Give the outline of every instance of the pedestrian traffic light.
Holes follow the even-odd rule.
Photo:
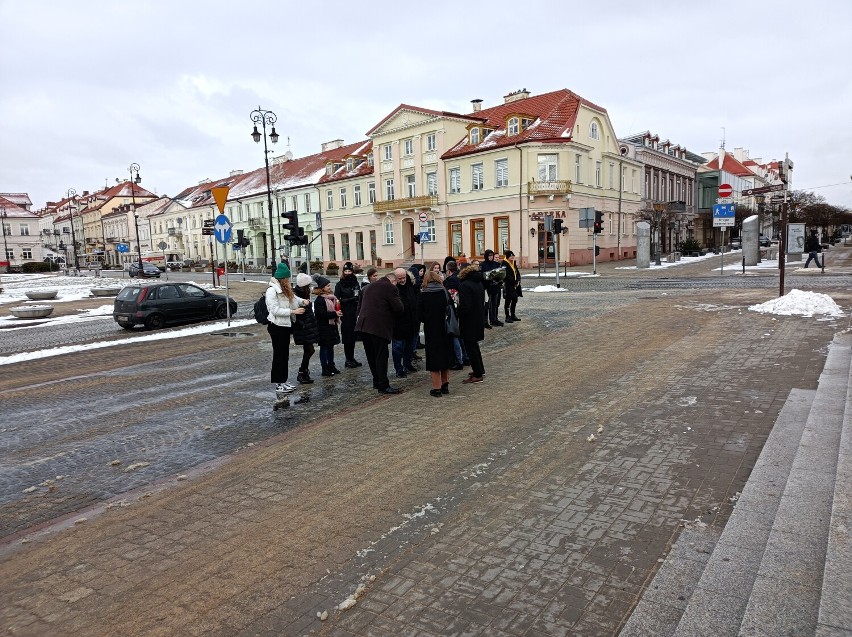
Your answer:
[[[603,213],[600,211],[595,211],[594,234],[598,234],[602,233],[603,227]]]
[[[600,252],[600,246],[597,246],[597,244],[594,248],[596,257],[599,256]]]
[[[240,242],[241,247],[246,247],[250,245],[251,245],[251,241],[248,237],[244,236],[243,236]]]
[[[282,225],[283,231],[290,233],[283,238],[290,242],[294,238],[298,227],[298,211],[286,211],[281,213],[281,217],[285,219]]]
[[[553,221],[553,234],[560,234],[563,229],[563,219],[559,218],[555,218]]]
[[[292,244],[297,245],[307,245],[309,242],[308,238],[303,227],[298,227],[295,235],[293,239]]]
[[[420,244],[421,242],[419,233],[414,233],[413,238],[414,243]]]

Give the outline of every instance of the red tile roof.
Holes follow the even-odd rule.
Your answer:
[[[722,164],[722,170],[730,174],[740,176],[753,176],[755,173],[745,166],[729,153],[725,152]],[[717,156],[706,165],[706,168],[712,170],[719,170],[719,157]]]
[[[491,148],[509,146],[525,142],[564,142],[571,139],[577,115],[581,104],[605,114],[606,110],[566,89],[561,89],[553,92],[513,101],[474,113],[469,118],[484,121],[484,127],[494,130],[479,143],[471,145],[467,136],[461,140],[443,155],[443,159],[453,158]],[[515,135],[509,136],[507,132],[507,120],[512,115],[534,119],[532,124]]]
[[[0,206],[2,206],[4,212],[7,217],[24,218],[38,218],[38,215],[35,214],[18,205],[11,200],[6,198],[7,197],[0,196]]]

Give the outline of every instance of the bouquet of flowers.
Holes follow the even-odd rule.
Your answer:
[[[493,284],[498,285],[502,285],[505,279],[506,274],[505,269],[501,267],[502,268],[496,268],[485,273],[485,277],[486,281]]]

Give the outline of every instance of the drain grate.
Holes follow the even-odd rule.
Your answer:
[[[251,337],[256,335],[254,333],[242,332],[215,332],[217,333],[212,333],[213,335],[231,337]]]

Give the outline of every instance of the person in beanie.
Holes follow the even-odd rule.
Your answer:
[[[471,265],[464,268],[458,275],[460,282],[458,293],[458,314],[460,330],[460,337],[463,342],[465,351],[470,361],[471,371],[468,378],[462,383],[483,383],[484,367],[479,344],[484,338],[486,318],[484,300],[485,294],[483,284],[484,279],[478,265]]]
[[[504,270],[505,268],[504,293],[505,303],[504,307],[506,320],[506,323],[517,322],[521,320],[516,315],[516,309],[518,298],[522,297],[521,280],[521,275],[515,263],[515,255],[510,249],[505,252]]]
[[[356,339],[355,330],[361,287],[354,273],[354,268],[352,262],[345,262],[342,269],[342,276],[335,286],[334,295],[339,299],[342,312],[340,331],[341,331],[341,339],[344,347],[345,361],[345,368],[356,368],[363,365],[355,359],[355,347]]]
[[[316,319],[312,307],[309,301],[303,315],[295,317],[292,327],[293,340],[295,344],[304,346],[302,360],[297,377],[297,382],[304,384],[314,383],[309,374],[309,362],[315,352],[314,344],[318,342],[319,337]],[[314,282],[312,278],[305,273],[299,273],[296,277],[296,286],[293,291],[297,297],[310,301],[311,289]]]
[[[290,283],[291,272],[286,263],[280,262],[269,282],[269,286],[265,294],[265,299],[268,311],[268,321],[267,328],[272,344],[273,353],[271,369],[271,382],[275,384],[276,396],[280,398],[296,389],[295,385],[288,383],[289,347],[291,332],[292,318],[305,313],[305,305],[311,303],[295,296]]]
[[[318,296],[314,302],[314,313],[316,317],[319,336],[320,359],[322,368],[321,376],[327,377],[342,373],[334,364],[334,346],[340,342],[340,336],[338,328],[342,314],[339,301],[332,293],[330,280],[323,276],[317,276],[316,281],[316,287],[313,293]]]
[[[504,326],[503,322],[499,321],[499,308],[501,303],[502,289],[502,283],[494,279],[489,279],[487,275],[489,272],[500,269],[501,265],[495,260],[495,252],[489,249],[484,252],[484,261],[481,265],[480,269],[485,279],[487,298],[487,302],[488,322],[486,326]]]
[[[390,386],[387,375],[388,367],[389,345],[393,335],[394,319],[396,315],[401,314],[404,310],[395,282],[397,274],[393,272],[372,282],[363,289],[361,307],[356,324],[356,333],[360,333],[373,379],[373,387],[383,394],[399,394],[400,390]],[[404,276],[404,269],[399,268]]]

